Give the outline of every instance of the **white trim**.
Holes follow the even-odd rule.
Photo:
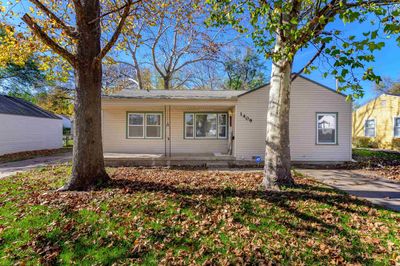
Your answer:
[[[195,137],[195,114],[193,113],[184,113],[184,138],[187,139],[194,139]],[[186,122],[186,115],[191,115],[192,117],[192,125],[188,125]],[[186,133],[187,133],[187,127],[192,127],[193,131],[192,132],[192,136],[190,137],[188,137]]]
[[[338,145],[337,139],[338,133],[338,114],[333,112],[317,112],[316,115],[316,144],[319,145]],[[320,142],[319,139],[318,117],[320,115],[333,115],[335,119],[335,123],[334,142]]]
[[[364,137],[371,137],[375,138],[376,136],[376,130],[377,126],[376,123],[376,119],[374,118],[370,118],[372,119],[366,119],[364,122]],[[374,121],[374,135],[372,136],[367,136],[366,134],[367,126],[366,128],[367,121]]]
[[[143,139],[145,138],[144,127],[145,129],[144,123],[145,125],[145,113],[129,112],[128,111],[127,118],[127,138],[130,139]],[[142,136],[130,136],[129,132],[130,134],[129,127],[131,126],[135,126],[137,127],[142,126],[143,128],[142,132]],[[132,115],[138,115],[142,116],[142,121],[143,121],[142,125],[130,125],[130,116]]]
[[[127,115],[127,138],[130,139],[162,139],[163,137],[163,114],[160,112],[128,112]],[[161,128],[160,129],[160,137],[148,137],[147,134],[147,126],[152,126]],[[143,119],[143,123],[140,125],[130,125],[129,122],[130,115],[141,115]],[[149,115],[159,115],[160,117],[160,125],[147,125],[147,116]],[[130,136],[129,131],[129,127],[136,127],[143,127],[142,133],[142,137],[134,137]]]
[[[162,122],[163,116],[162,118],[162,113],[145,113],[145,135],[144,135],[146,139],[162,139],[163,133],[163,131],[162,126],[163,126]],[[147,128],[148,126],[153,127],[159,127],[160,129],[160,136],[158,137],[148,137],[147,134]],[[160,124],[158,125],[147,125],[147,119],[148,115],[159,115],[160,117]]]
[[[217,116],[217,137],[221,139],[226,139],[228,135],[228,131],[229,115],[228,113],[218,113]],[[220,122],[220,116],[223,116],[221,115],[225,115],[225,125],[221,125]],[[220,134],[220,127],[224,127],[225,129],[225,136],[221,137]]]
[[[217,140],[219,139],[224,140],[228,139],[229,121],[229,116],[228,112],[185,112],[184,115],[184,139],[200,139],[213,140]],[[197,136],[196,123],[196,116],[199,115],[216,115],[216,136],[206,137]],[[186,137],[186,126],[187,128],[186,121],[186,115],[189,114],[193,115],[193,137]],[[222,114],[226,116],[226,125],[220,125],[226,128],[225,133],[225,137],[219,137],[219,116]]]

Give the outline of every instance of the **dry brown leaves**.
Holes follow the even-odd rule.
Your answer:
[[[368,203],[346,195],[340,194],[307,178],[296,177],[297,186],[280,192],[266,192],[261,188],[262,175],[261,171],[224,171],[155,169],[145,168],[117,168],[112,175],[112,181],[105,187],[91,192],[58,192],[52,191],[59,185],[50,171],[23,181],[26,194],[22,201],[15,196],[8,196],[9,201],[17,201],[21,208],[19,215],[24,216],[27,209],[37,206],[44,206],[58,210],[63,214],[63,219],[48,225],[46,232],[58,227],[61,231],[60,241],[69,241],[70,245],[90,236],[93,244],[110,249],[127,246],[131,247],[115,263],[146,263],[145,257],[152,253],[159,264],[178,265],[186,264],[223,265],[236,265],[251,264],[264,265],[280,263],[307,264],[313,263],[334,264],[357,264],[370,263],[376,260],[393,263],[400,258],[400,249],[398,241],[387,240],[400,233],[400,227],[392,227],[400,224],[400,215],[376,209]],[[28,244],[46,262],[55,263],[62,252],[60,243],[49,242],[35,231],[36,239]],[[95,218],[82,218],[81,212],[88,213]],[[43,178],[47,174],[51,178]]]

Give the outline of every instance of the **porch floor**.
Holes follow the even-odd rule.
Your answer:
[[[167,156],[164,154],[142,154],[122,153],[104,153],[104,158],[107,159],[119,160],[118,159],[125,160],[123,159],[152,160],[235,160],[235,156],[224,154],[214,154],[210,153],[200,154],[185,154],[181,153],[177,154],[172,154],[171,156]]]
[[[105,163],[109,166],[208,166],[229,166],[233,164],[236,160],[234,156],[225,154],[211,154],[213,153],[205,154],[173,154],[170,156],[165,156],[165,154],[143,154],[121,153],[104,153]]]

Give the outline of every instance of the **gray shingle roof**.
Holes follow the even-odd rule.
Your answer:
[[[58,116],[35,105],[22,99],[5,95],[0,95],[0,114],[5,114],[18,115],[35,117],[55,119],[62,119],[58,117]]]
[[[239,90],[241,91],[225,90],[148,90],[150,91],[144,90],[124,89],[116,93],[108,95],[103,95],[104,98],[125,98],[148,99],[222,99],[233,99],[247,91]]]

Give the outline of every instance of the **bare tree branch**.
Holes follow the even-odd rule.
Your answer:
[[[78,33],[75,28],[69,25],[68,25],[55,14],[50,10],[41,2],[38,0],[28,0],[32,3],[46,14],[48,17],[56,22],[60,28],[64,30],[67,34],[69,36],[73,38],[77,38],[78,37]]]
[[[65,59],[74,67],[76,66],[76,62],[77,60],[75,56],[67,50],[58,44],[44,32],[40,26],[27,14],[25,14],[22,18],[22,19],[28,26],[33,32],[36,36],[37,36],[48,46],[56,53],[63,57]]]
[[[293,82],[299,75],[303,73],[305,69],[311,65],[319,56],[324,49],[326,45],[327,44],[323,43],[320,48],[319,48],[317,52],[307,63],[301,70],[296,73],[292,75],[291,81]]]
[[[160,26],[156,37],[151,48],[153,62],[154,66],[159,73],[163,78],[165,78],[165,74],[163,73],[161,69],[157,63],[156,52],[155,53],[156,47],[162,35],[168,30],[169,26],[168,26],[163,29],[162,30],[163,19],[160,23]]]
[[[103,14],[102,14],[98,17],[88,22],[88,24],[91,24],[101,19],[106,16],[110,15],[110,14],[118,12],[122,10],[128,6],[131,6],[139,3],[143,0],[138,0],[134,2],[129,1],[123,5],[122,6],[115,9],[109,11]],[[130,5],[128,2],[131,2]]]
[[[101,60],[109,51],[113,46],[117,40],[121,32],[127,17],[128,17],[130,10],[132,4],[133,4],[132,0],[128,0],[127,5],[124,7],[124,11],[122,15],[119,23],[117,27],[112,36],[108,42],[103,48],[100,52],[96,59],[99,60]],[[136,1],[136,3],[140,2],[141,1]]]

